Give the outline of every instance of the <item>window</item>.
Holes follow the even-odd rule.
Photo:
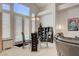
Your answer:
[[[10,14],[8,13],[3,12],[2,17],[2,24],[3,32],[2,30],[3,34],[3,39],[7,39],[6,38],[10,39],[11,38],[10,35]]]
[[[32,13],[32,17],[35,17],[35,15],[36,14]]]
[[[10,5],[8,4],[2,4],[2,9],[6,11],[10,11]]]
[[[21,35],[22,31],[22,16],[16,15],[15,16],[15,42],[22,41],[22,33]]]
[[[26,6],[24,6],[20,4],[14,4],[14,12],[17,13],[24,15],[29,16],[29,8]]]
[[[28,40],[30,39],[29,28],[29,18],[25,17],[24,20],[24,29],[25,39]]]

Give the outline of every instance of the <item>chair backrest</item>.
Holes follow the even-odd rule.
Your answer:
[[[79,45],[70,43],[64,42],[66,41],[61,41],[57,39],[55,40],[57,51],[58,55],[61,56],[79,56]]]
[[[25,43],[25,36],[23,31],[22,33],[23,43]]]

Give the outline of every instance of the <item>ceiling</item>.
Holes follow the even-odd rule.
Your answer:
[[[57,6],[59,6],[65,3],[56,3]]]
[[[33,3],[33,5],[40,9],[44,9],[49,6],[51,6],[49,5],[53,3]],[[56,3],[57,6],[59,6],[65,3]]]
[[[37,9],[38,11],[42,11],[43,10],[51,4],[49,3],[27,3],[23,5],[25,5],[29,6],[29,7]]]
[[[44,10],[44,9],[50,5],[50,3],[37,3],[35,4],[36,6],[39,10],[40,11]]]
[[[35,3],[36,7],[40,8],[44,8],[48,6],[50,3]]]
[[[52,4],[50,3],[24,3],[26,4],[22,3],[27,6],[28,6],[33,9],[37,10],[37,12],[39,12],[45,10],[45,8],[46,8]],[[61,5],[65,3],[56,3],[56,6],[60,6]]]

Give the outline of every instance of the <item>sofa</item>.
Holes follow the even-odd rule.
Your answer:
[[[57,37],[56,36],[55,41],[57,52],[57,54],[60,56],[79,56],[79,38],[75,39],[77,38],[64,37]]]

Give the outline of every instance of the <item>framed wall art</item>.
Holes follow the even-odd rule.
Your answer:
[[[79,18],[72,18],[68,19],[68,31],[78,31],[79,29]]]

